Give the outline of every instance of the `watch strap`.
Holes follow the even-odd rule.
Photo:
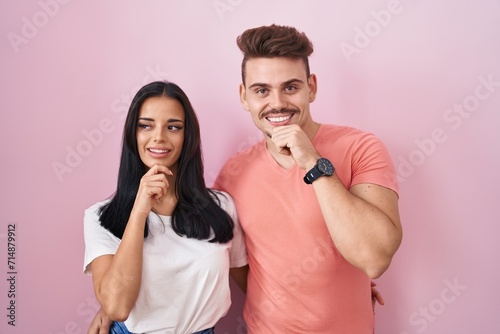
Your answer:
[[[307,184],[312,184],[312,182],[322,175],[322,174],[318,168],[318,167],[316,164],[312,169],[307,172],[304,177],[304,182]]]

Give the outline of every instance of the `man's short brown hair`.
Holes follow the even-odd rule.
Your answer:
[[[242,61],[241,70],[243,84],[245,84],[245,73],[246,63],[249,59],[256,58],[267,58],[282,57],[302,59],[305,65],[307,78],[310,74],[308,58],[313,53],[313,44],[303,32],[299,32],[296,28],[287,26],[281,26],[273,24],[269,26],[263,26],[246,30],[237,39],[237,44],[242,52],[244,57]]]

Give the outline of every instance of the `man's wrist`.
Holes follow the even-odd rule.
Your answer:
[[[332,163],[326,158],[319,158],[316,163],[310,170],[306,172],[303,179],[306,184],[311,184],[317,179],[320,177],[325,176],[330,176],[334,174],[335,169]]]
[[[308,161],[304,166],[306,167],[302,168],[306,171],[308,171],[312,169],[317,163],[317,161],[322,157],[318,156],[308,160]]]

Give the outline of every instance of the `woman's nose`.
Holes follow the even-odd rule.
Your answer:
[[[166,136],[164,134],[164,129],[163,129],[159,127],[156,130],[155,128],[154,137],[153,135],[154,142],[164,142],[166,140]]]

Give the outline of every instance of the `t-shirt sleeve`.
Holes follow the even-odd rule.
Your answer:
[[[244,266],[248,264],[247,257],[247,253],[244,238],[244,234],[239,223],[237,212],[232,197],[227,193],[223,192],[221,201],[222,207],[230,216],[233,220],[234,224],[233,234],[233,238],[231,242],[230,255],[230,267],[233,268],[240,267]]]
[[[389,152],[383,142],[374,135],[370,133],[366,133],[358,139],[359,141],[354,153],[353,158],[351,162],[352,166],[352,179],[351,186],[363,183],[373,183],[390,189],[398,193],[399,189],[397,180],[397,176],[393,162]]]
[[[120,243],[120,239],[116,237],[110,232],[100,225],[98,210],[104,203],[101,202],[96,204],[85,210],[84,215],[84,234],[85,248],[83,272],[86,274],[91,274],[90,263],[96,258],[103,255],[115,254]]]

